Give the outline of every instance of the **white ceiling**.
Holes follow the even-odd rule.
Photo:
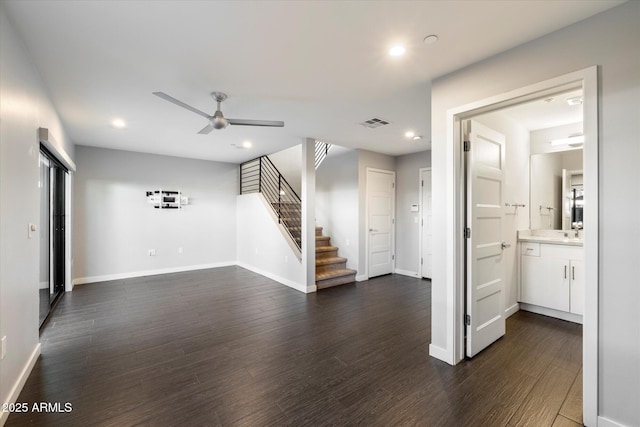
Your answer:
[[[3,0],[10,16],[34,58],[72,140],[78,144],[232,162],[239,162],[300,143],[303,137],[312,137],[354,148],[363,148],[395,156],[430,148],[430,80],[583,19],[623,2],[614,0],[496,1],[197,1],[29,1]],[[205,119],[151,95],[152,91],[162,91],[211,114],[216,108],[208,93],[215,90],[225,91],[229,96],[222,109],[227,117],[246,119],[285,120],[285,128],[232,127],[203,136],[195,133],[207,124]],[[380,117],[393,123],[380,129],[366,129],[358,123],[373,117]],[[407,55],[392,59],[386,52],[395,41],[407,44]],[[127,130],[110,128],[110,121],[117,116],[127,120]],[[417,142],[404,139],[403,133],[410,128],[425,137]],[[422,39],[428,34],[438,34],[439,43],[424,46]],[[243,150],[232,147],[246,139],[253,141],[253,149]]]
[[[528,130],[532,131],[583,122],[583,112],[582,105],[569,105],[566,99],[582,96],[582,89],[563,93],[515,106],[499,111],[504,115],[517,122]]]

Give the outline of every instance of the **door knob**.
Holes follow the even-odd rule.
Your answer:
[[[376,232],[379,230],[370,228],[369,231],[372,232]]]
[[[502,243],[501,241],[501,248],[503,249],[510,248],[511,246],[511,244],[507,244],[507,243],[503,241]]]

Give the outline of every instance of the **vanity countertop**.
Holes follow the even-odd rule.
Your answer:
[[[578,238],[573,237],[575,231],[549,230],[522,230],[518,232],[518,241],[551,244],[574,246],[583,246],[583,238],[581,231]],[[565,237],[566,233],[572,237]]]

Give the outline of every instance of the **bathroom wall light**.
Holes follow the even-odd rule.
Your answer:
[[[413,138],[415,136],[415,132],[413,131],[409,131],[405,132],[405,137],[408,138]]]
[[[578,145],[584,143],[584,135],[574,135],[576,136],[571,136],[567,138],[555,139],[550,141],[551,146],[568,145]]]
[[[567,104],[570,106],[582,105],[583,104],[583,100],[582,96],[576,96],[574,97],[573,97],[566,99]]]

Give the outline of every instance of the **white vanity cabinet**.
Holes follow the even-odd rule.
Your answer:
[[[535,306],[579,315],[583,314],[584,299],[583,248],[579,246],[556,244],[548,244],[533,242],[520,242],[520,302]],[[553,315],[553,312],[544,314]]]

